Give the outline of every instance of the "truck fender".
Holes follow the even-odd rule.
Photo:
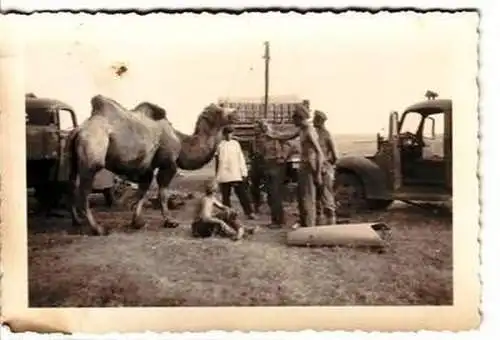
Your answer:
[[[388,187],[388,180],[381,168],[374,162],[364,157],[348,156],[339,159],[336,163],[336,174],[345,173],[352,173],[358,177],[362,183],[364,188],[366,199],[392,199]]]

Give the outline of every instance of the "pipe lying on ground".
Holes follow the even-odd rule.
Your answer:
[[[301,228],[288,232],[287,237],[287,245],[296,246],[357,246],[384,247],[387,243],[390,233],[390,229],[385,223],[363,223],[359,224],[341,224],[303,228]]]

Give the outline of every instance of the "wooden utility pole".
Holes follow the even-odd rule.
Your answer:
[[[264,105],[264,117],[268,118],[267,117],[268,109],[268,103],[269,97],[268,99],[269,89],[269,62],[270,58],[269,47],[269,43],[267,40],[264,44],[265,48],[265,52],[263,57],[265,61],[265,84]]]

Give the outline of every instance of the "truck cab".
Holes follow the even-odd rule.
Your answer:
[[[38,202],[50,206],[57,205],[69,180],[68,171],[69,164],[66,149],[67,138],[72,130],[78,126],[77,118],[74,109],[64,102],[54,99],[37,97],[33,94],[26,94],[25,101],[26,143],[26,157],[27,189],[33,189]],[[112,204],[113,197],[112,190],[115,185],[115,175],[107,170],[103,170],[98,173],[94,182],[94,191],[101,192],[105,195],[108,204]]]
[[[26,123],[26,146],[27,168],[27,186],[35,188],[45,184],[48,181],[57,181],[62,168],[66,166],[65,157],[65,143],[70,131],[74,129],[77,125],[76,115],[72,107],[60,101],[53,99],[38,98],[30,96],[26,96],[26,103],[25,117]]]
[[[429,99],[414,104],[404,109],[400,115],[396,112],[392,112],[389,116],[389,126],[387,139],[377,133],[377,152],[372,156],[365,157],[349,156],[343,157],[338,160],[335,187],[339,206],[343,209],[350,211],[362,208],[370,208],[379,209],[388,207],[394,200],[408,201],[445,202],[452,198],[452,101],[448,99]]]
[[[391,120],[398,121],[396,133],[393,138],[393,143],[399,145],[393,156],[394,168],[393,187],[395,199],[406,200],[443,201],[452,196],[452,100],[441,99],[439,100],[429,100],[413,105],[404,110],[399,120],[397,113],[391,113]]]

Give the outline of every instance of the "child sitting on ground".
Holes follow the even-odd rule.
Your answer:
[[[215,194],[217,186],[215,181],[210,181],[205,184],[205,192],[204,196],[200,198],[197,204],[192,225],[192,233],[193,237],[210,237],[215,235],[228,236],[234,240],[238,240],[242,239],[245,233],[245,228],[238,222],[236,212],[229,207],[225,206],[215,198]],[[213,211],[214,206],[220,209],[221,211],[214,215]],[[252,234],[254,230],[247,230]]]

